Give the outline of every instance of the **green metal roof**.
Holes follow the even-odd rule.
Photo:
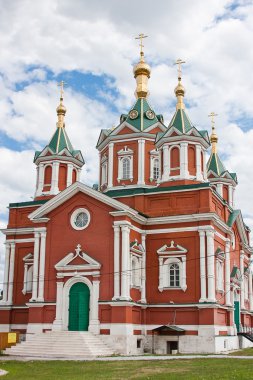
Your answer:
[[[105,193],[112,198],[117,197],[132,195],[135,195],[146,194],[164,192],[172,192],[178,190],[185,190],[203,188],[209,188],[211,184],[207,183],[202,183],[198,184],[184,185],[176,186],[164,187],[144,188],[132,188],[130,189],[128,188],[116,190],[111,190]]]
[[[126,122],[131,125],[137,129],[141,131],[143,131],[148,128],[154,124],[158,122],[158,120],[157,116],[153,110],[150,106],[148,102],[145,98],[138,98],[131,110],[135,110],[139,113],[138,114],[137,118],[133,119],[130,118],[129,114],[127,115]],[[154,119],[149,119],[146,115],[147,110],[148,111],[153,111],[155,115]]]
[[[45,204],[48,200],[48,199],[46,200],[29,201],[26,202],[12,203],[9,204],[9,208],[20,208],[30,206],[39,206]]]
[[[193,125],[184,109],[177,109],[169,125],[169,128],[173,127],[180,131],[182,133],[186,133],[191,129],[193,128]]]
[[[232,227],[236,219],[240,213],[242,211],[238,210],[233,210],[233,211],[229,216],[227,223],[228,226],[231,227]]]
[[[220,156],[216,153],[212,153],[208,161],[207,166],[207,171],[211,170],[212,171],[219,176],[226,171],[226,169],[219,157]]]
[[[64,127],[58,127],[52,137],[49,143],[46,147],[50,148],[50,149],[53,153],[55,155],[59,154],[63,149],[67,149],[71,154],[74,158],[75,157],[80,154],[82,158],[81,150],[74,150],[66,131]],[[42,152],[36,150],[34,158],[34,161],[39,157]],[[83,157],[81,161],[85,161],[83,159]]]

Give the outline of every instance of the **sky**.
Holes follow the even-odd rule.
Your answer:
[[[34,151],[42,149],[49,141],[56,127],[56,108],[59,102],[59,81],[64,80],[67,84],[64,95],[64,103],[67,109],[66,120],[66,129],[75,149],[81,149],[86,162],[80,179],[90,186],[98,181],[98,154],[95,147],[101,129],[118,125],[121,114],[129,111],[134,101],[135,82],[132,70],[139,57],[139,46],[135,37],[142,32],[149,36],[144,41],[145,56],[152,69],[149,85],[150,93],[149,101],[156,113],[163,114],[167,126],[174,113],[176,101],[174,91],[177,81],[177,72],[174,63],[179,57],[187,62],[183,66],[183,84],[186,89],[187,112],[194,125],[200,129],[211,129],[208,114],[212,111],[217,112],[216,127],[219,138],[218,150],[227,169],[237,173],[239,183],[236,190],[236,208],[241,208],[246,224],[253,230],[253,197],[252,193],[253,169],[253,78],[251,74],[253,62],[253,2],[245,0],[232,1],[226,0],[205,1],[201,0],[127,0],[90,1],[86,0],[46,0],[42,2],[30,0],[0,1],[0,200],[0,228],[6,228],[9,203],[33,200],[35,189],[36,169],[33,163]],[[4,235],[0,233],[0,283],[3,276],[4,248]]]

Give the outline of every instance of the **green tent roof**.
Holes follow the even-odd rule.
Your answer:
[[[232,227],[237,217],[240,213],[240,210],[233,210],[233,211],[229,216],[227,223],[228,226],[231,227]]]
[[[137,129],[141,131],[143,131],[159,121],[157,116],[153,110],[150,106],[148,102],[145,98],[138,98],[131,110],[136,110],[138,112],[138,116],[134,119],[130,119],[130,111],[128,115],[127,114],[126,122],[131,125]],[[153,119],[149,119],[147,116],[147,111],[151,111],[155,114]]]
[[[217,153],[212,153],[208,161],[207,166],[207,171],[211,170],[212,171],[219,176],[224,172],[226,171],[226,169],[219,157]]]
[[[186,133],[191,129],[193,128],[193,125],[184,109],[177,109],[169,125],[169,128],[173,127],[177,129],[182,133]]]

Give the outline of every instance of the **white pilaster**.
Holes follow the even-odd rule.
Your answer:
[[[208,289],[208,301],[211,302],[216,302],[215,291],[215,269],[214,248],[214,230],[208,230],[207,232],[206,230],[207,242],[207,269]]]
[[[54,195],[59,193],[59,189],[58,185],[59,181],[59,169],[60,163],[57,161],[53,161],[52,170],[52,182],[51,189],[50,193]]]
[[[114,144],[112,143],[109,144],[108,161],[108,188],[114,187],[113,186],[113,158]]]
[[[163,257],[159,257],[159,284],[158,288],[160,292],[162,292],[164,287],[163,280]]]
[[[44,167],[43,163],[40,163],[38,169],[38,182],[37,180],[38,185],[36,193],[36,197],[37,196],[41,195],[43,191],[44,181]]]
[[[5,242],[5,258],[4,275],[3,292],[3,302],[7,302],[8,292],[8,284],[9,272],[10,254],[10,243]]]
[[[14,280],[15,254],[15,243],[13,242],[11,242],[10,247],[10,260],[9,271],[8,290],[8,296],[7,300],[8,304],[12,304],[13,302],[13,290]]]
[[[38,274],[39,256],[39,244],[40,234],[37,232],[35,232],[34,235],[35,239],[34,244],[34,256],[33,271],[33,275],[32,294],[32,298],[29,300],[32,302],[36,301],[37,299],[38,279]]]
[[[144,185],[145,183],[145,140],[141,139],[142,140],[138,140],[138,185]]]
[[[186,282],[186,257],[184,256],[180,259],[182,260],[182,264],[181,279],[181,284],[180,284],[183,291],[186,291],[187,287]]]
[[[118,226],[114,226],[114,294],[113,299],[115,300],[120,298],[120,227]]]
[[[218,183],[216,186],[216,189],[219,195],[223,198],[223,184],[222,183]]]
[[[39,281],[38,298],[37,300],[41,302],[45,301],[44,300],[44,287],[45,267],[45,263],[46,243],[46,232],[41,232],[40,237],[41,237],[40,246],[40,253],[39,272]]]
[[[81,173],[81,168],[78,168],[77,171],[77,177],[76,179],[79,183],[80,179]]]
[[[24,271],[23,284],[23,288],[22,293],[25,294],[26,294],[27,288],[27,276],[28,268],[28,264],[25,264],[24,267]]]
[[[130,269],[129,263],[130,261],[130,247],[129,240],[130,230],[128,226],[121,226],[122,236],[122,255],[121,260],[122,264],[121,281],[121,299],[125,300],[129,300],[130,298],[130,283],[129,279]]]
[[[196,177],[197,181],[202,181],[203,179],[201,167],[201,147],[200,145],[196,145]]]
[[[90,331],[95,334],[99,334],[99,313],[98,315],[99,310],[98,306],[99,296],[99,289],[100,281],[98,280],[93,280],[92,292],[92,296],[91,301],[92,302],[91,309],[89,327],[89,331]]]
[[[169,149],[168,145],[164,145],[163,148],[163,168],[162,181],[167,181],[169,179],[170,171],[170,162]]]
[[[225,247],[225,301],[227,306],[231,306],[231,300],[230,281],[230,244],[230,240],[226,240]]]
[[[189,178],[188,163],[188,143],[186,142],[182,142],[180,145],[180,177],[181,179],[185,179]]]
[[[67,166],[67,187],[71,185],[72,183],[73,166],[73,164],[69,163],[68,163]]]
[[[250,269],[249,276],[249,299],[250,307],[250,311],[253,311],[253,299],[252,284],[252,269]]]
[[[146,303],[146,234],[142,234],[141,236],[142,246],[144,250],[142,259],[141,276],[141,302]]]
[[[62,319],[63,311],[63,287],[64,283],[61,281],[57,281],[56,284],[57,287],[56,292],[56,315],[55,320],[54,320],[52,329],[53,331],[62,330],[63,323]]]
[[[203,178],[206,182],[207,179],[207,175],[206,162],[206,151],[203,150],[202,152],[203,154]]]
[[[233,207],[233,187],[234,186],[230,185],[228,187],[228,202],[231,207]]]
[[[205,231],[199,231],[200,243],[200,284],[201,296],[199,302],[205,302],[207,297],[206,292],[206,252],[205,235]]]
[[[244,285],[245,280],[244,271],[244,251],[240,251],[240,264],[241,280],[240,297],[240,301],[241,309],[245,309],[245,298],[244,289],[245,283]]]

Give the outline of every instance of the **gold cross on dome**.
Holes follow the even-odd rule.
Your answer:
[[[68,84],[67,83],[63,81],[62,81],[58,83],[57,82],[57,86],[61,87],[60,88],[60,97],[63,98],[64,90],[64,86]]]
[[[185,63],[187,63],[181,59],[177,59],[177,60],[174,64],[174,65],[178,65],[178,78],[181,78],[182,72],[182,67],[181,65]]]
[[[214,112],[212,112],[207,116],[210,117],[211,117],[211,121],[212,129],[214,129],[215,121],[215,117],[219,115]]]
[[[148,37],[148,36],[143,34],[142,32],[138,37],[135,37],[135,39],[140,40],[140,44],[139,45],[141,49],[140,48],[140,53],[144,52],[143,51],[143,47],[144,47],[143,43],[143,39]]]

